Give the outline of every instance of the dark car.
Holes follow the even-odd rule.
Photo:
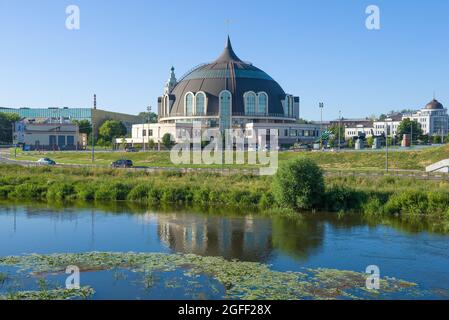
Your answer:
[[[127,149],[126,147],[125,152],[138,152],[138,150],[136,148],[132,147],[128,148]]]
[[[116,168],[129,168],[133,167],[133,162],[131,160],[127,160],[123,159],[122,160],[118,160],[111,163],[111,167]]]

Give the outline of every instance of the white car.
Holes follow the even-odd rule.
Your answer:
[[[38,164],[47,165],[55,165],[56,163],[55,161],[48,158],[42,158],[37,161]]]

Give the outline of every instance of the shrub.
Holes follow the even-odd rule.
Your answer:
[[[142,183],[144,184],[139,184],[133,188],[131,190],[127,196],[128,200],[139,201],[144,201],[148,200],[149,193],[152,187],[152,185],[147,183]]]
[[[358,191],[354,189],[343,186],[332,186],[326,191],[325,196],[322,207],[323,207],[327,210],[334,212],[341,211],[353,210],[357,210],[361,209],[366,197],[364,192]]]
[[[305,157],[301,157],[287,162],[280,166],[273,180],[273,192],[276,202],[281,206],[297,209],[309,209],[317,206],[320,202],[325,191],[323,175],[322,171],[315,162]]]
[[[63,199],[74,198],[76,197],[75,189],[73,185],[73,183],[53,183],[48,189],[46,195],[48,199],[65,200]]]

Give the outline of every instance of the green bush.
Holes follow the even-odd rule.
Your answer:
[[[127,197],[128,200],[137,201],[147,201],[152,185],[148,183],[142,183],[132,188]]]
[[[325,191],[323,175],[322,171],[316,163],[305,157],[301,157],[294,160],[282,164],[274,177],[273,184],[273,193],[276,201],[280,206],[298,209],[308,209],[316,207],[320,202]]]
[[[76,194],[75,189],[73,183],[54,183],[52,184],[51,184],[47,191],[46,195],[48,199],[61,200],[72,198],[76,198]]]
[[[323,203],[321,206],[325,209],[332,212],[344,211],[355,210],[360,210],[366,200],[365,192],[358,191],[354,189],[343,186],[332,186],[326,191]]]

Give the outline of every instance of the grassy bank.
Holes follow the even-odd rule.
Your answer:
[[[376,170],[385,168],[385,152],[381,151],[367,151],[363,152],[343,152],[339,153],[331,152],[303,152],[299,153],[291,152],[279,152],[279,159],[280,163],[296,158],[301,154],[306,156],[318,164],[323,168],[344,169]],[[426,166],[444,159],[449,159],[449,144],[441,147],[434,147],[422,150],[391,151],[389,155],[389,164],[391,169],[424,170]],[[170,162],[170,156],[169,152],[143,152],[135,153],[113,152],[97,152],[95,164],[100,165],[108,165],[113,161],[124,158],[132,160],[136,166],[161,167],[171,167],[176,166]],[[19,151],[17,155],[17,160],[35,161],[42,157],[47,156],[59,163],[74,164],[92,164],[91,159],[91,153],[87,152],[47,152],[43,153],[35,152],[23,152]],[[258,166],[250,165],[227,165],[224,167],[247,168],[253,168]],[[207,167],[204,165],[189,165],[186,167]],[[11,150],[11,157],[15,153]],[[222,167],[220,164],[215,167]]]
[[[105,169],[35,167],[37,168],[26,168],[18,166],[0,166],[0,197],[4,199],[61,201],[74,200],[90,201],[95,200],[102,201],[121,200],[136,201],[150,205],[168,204],[172,205],[223,206],[246,208],[255,208],[275,213],[283,211],[273,198],[272,177],[238,176],[225,176],[205,173],[197,174],[164,173],[154,174]],[[362,212],[371,215],[401,215],[407,218],[419,218],[424,216],[440,219],[449,219],[449,183],[445,182],[392,178],[368,178],[356,177],[336,178],[326,178],[324,194],[313,210],[323,210],[337,212],[349,211]]]

